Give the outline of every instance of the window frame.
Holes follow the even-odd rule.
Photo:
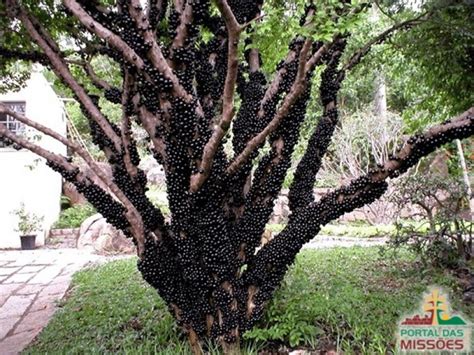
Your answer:
[[[26,136],[26,131],[27,127],[24,123],[20,122],[13,117],[5,113],[0,113],[0,123],[4,124],[11,132],[22,137]],[[26,100],[2,100],[1,103],[5,105],[10,109],[12,109],[16,112],[22,114],[26,114]],[[12,149],[11,145],[5,145],[0,138],[0,150],[8,149],[8,150]],[[14,125],[15,128],[12,130],[10,125]],[[5,120],[2,119],[4,114],[5,116]]]

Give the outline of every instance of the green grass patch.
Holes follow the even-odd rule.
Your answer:
[[[393,235],[396,233],[396,227],[393,225],[369,225],[335,224],[325,225],[321,230],[320,235],[340,236],[349,237],[357,237],[364,238],[381,237]]]
[[[454,308],[472,317],[474,313],[472,308],[460,304],[460,290],[456,280],[449,274],[439,270],[420,271],[411,254],[403,252],[395,259],[382,259],[377,248],[336,248],[323,250],[305,250],[301,252],[277,293],[259,327],[245,334],[244,353],[255,354],[261,349],[283,343],[295,347],[305,347],[315,349],[327,349],[334,345],[337,350],[349,353],[384,353],[393,351],[395,329],[398,318],[418,307],[420,297],[428,285],[435,284],[443,286],[451,292]],[[189,348],[163,302],[152,288],[143,281],[136,269],[136,261],[132,259],[113,262],[102,266],[82,271],[74,276],[71,294],[35,343],[26,350],[26,354],[97,354],[112,353],[141,354],[146,353],[169,354],[189,354]]]
[[[88,203],[83,204],[79,204],[68,208],[61,211],[60,215],[58,220],[54,223],[53,228],[63,229],[66,228],[79,228],[83,221],[89,217],[97,213],[94,207]]]
[[[319,235],[324,235],[335,236],[369,238],[376,237],[380,237],[392,235],[396,233],[396,227],[393,225],[379,225],[373,226],[365,224],[330,224],[330,225],[323,226]],[[284,228],[286,224],[267,224],[266,229],[270,231],[275,234],[281,232]]]
[[[355,222],[334,224],[330,224],[323,226],[319,234],[320,235],[324,235],[340,237],[350,237],[367,238],[388,237],[393,236],[397,233],[396,226],[393,224],[370,225],[365,222],[361,221],[359,222]],[[428,224],[424,223],[409,221],[404,221],[403,225],[410,225],[416,227],[419,232],[427,232],[429,228]],[[286,225],[284,224],[267,224],[266,229],[276,234],[282,231]]]

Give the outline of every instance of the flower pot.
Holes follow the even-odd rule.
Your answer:
[[[24,250],[31,250],[35,249],[35,241],[36,235],[26,235],[24,236],[20,236],[21,244],[21,249]]]

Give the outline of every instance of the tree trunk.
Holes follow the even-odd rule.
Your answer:
[[[418,201],[417,204],[426,212],[429,223],[430,231],[431,236],[436,234],[436,225],[433,210],[435,209],[430,207],[424,203],[420,201]]]
[[[233,343],[229,343],[223,342],[222,345],[223,353],[226,355],[239,355],[241,354],[240,345],[240,341],[238,338],[237,341]]]
[[[376,85],[374,101],[374,114],[382,120],[385,120],[387,115],[387,104],[386,91],[385,78],[383,72],[379,71],[378,73],[377,71]]]
[[[203,355],[204,353],[201,344],[202,339],[200,339],[195,331],[189,328],[188,333],[188,341],[193,355]],[[236,337],[235,342],[230,343],[223,340],[219,343],[221,347],[223,354],[228,355],[241,355],[240,342],[240,337]]]
[[[459,157],[460,161],[460,163],[463,175],[463,179],[466,186],[466,190],[469,203],[470,217],[471,222],[474,218],[474,199],[472,195],[472,191],[471,187],[467,168],[464,156],[463,149],[460,139],[456,139],[456,144]]]
[[[458,252],[459,258],[460,258],[464,261],[468,260],[465,249],[464,245],[464,241],[461,229],[459,226],[459,223],[456,219],[454,222],[455,226],[456,240],[456,244]]]
[[[195,331],[191,329],[188,332],[188,339],[193,355],[202,355],[203,353],[201,345],[199,341],[199,339]]]

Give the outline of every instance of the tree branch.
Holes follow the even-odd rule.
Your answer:
[[[103,116],[83,87],[79,85],[72,75],[67,66],[61,57],[49,44],[52,40],[44,29],[41,30],[41,35],[37,29],[39,25],[35,26],[26,12],[21,6],[19,6],[16,0],[8,0],[10,5],[18,10],[20,20],[31,37],[42,49],[46,55],[48,57],[53,69],[58,77],[62,78],[66,84],[70,87],[77,96],[80,101],[110,140],[113,142],[116,150],[120,152],[120,139],[115,133],[107,120]],[[49,39],[47,41],[42,35],[47,35]]]
[[[86,61],[84,61],[83,66],[86,72],[94,85],[98,88],[106,90],[111,90],[112,86],[104,80],[99,77],[95,72],[90,62]]]
[[[73,0],[63,0],[64,4],[87,29],[111,45],[122,54],[126,61],[144,73],[146,73],[146,66],[144,60],[119,36],[95,20],[81,7],[77,1]],[[156,42],[151,31],[147,30],[144,33],[144,38],[151,47],[149,54],[150,58],[156,69],[160,71],[163,76],[172,83],[174,92],[188,102],[192,101],[192,96],[186,92],[179,82],[179,80],[168,65]]]
[[[337,67],[346,43],[344,39],[337,39],[333,46],[332,57],[322,75],[320,87],[320,97],[323,108],[323,114],[310,138],[307,148],[303,156],[296,169],[293,181],[290,187],[288,196],[290,209],[294,213],[295,209],[306,205],[313,201],[313,190],[316,176],[321,166],[322,160],[330,144],[334,130],[338,121],[337,100],[337,96],[340,86],[337,80]]]
[[[36,154],[49,161],[54,162],[62,167],[66,170],[72,172],[78,168],[68,162],[66,158],[58,154],[49,151],[23,138],[18,136],[7,129],[3,123],[0,123],[0,137],[5,137],[11,141],[24,148]]]
[[[260,59],[259,50],[256,48],[251,48],[249,51],[248,59],[248,63],[250,71],[251,74],[260,70]]]
[[[148,1],[148,5],[147,12],[148,20],[154,31],[156,31],[156,28],[166,12],[168,1],[166,0],[150,0]]]
[[[78,154],[82,158],[95,174],[110,190],[115,196],[126,208],[129,214],[131,227],[136,229],[133,234],[137,242],[139,255],[143,254],[144,246],[144,231],[142,218],[137,210],[130,201],[114,182],[109,179],[104,172],[91,157],[88,152],[79,145],[70,141],[58,133],[39,123],[31,120],[24,116],[7,108],[4,104],[0,103],[0,113],[5,113],[19,121],[47,135],[60,142]],[[26,140],[23,140],[18,144],[47,159],[58,163],[58,158],[54,156],[54,160],[43,155],[47,152],[40,147],[34,147],[34,145]],[[5,135],[7,138],[12,139],[5,133],[6,127],[4,131],[0,131],[0,135]]]
[[[124,164],[129,175],[134,179],[138,176],[138,168],[134,164],[132,160],[131,155],[130,149],[132,145],[131,128],[131,123],[129,113],[125,108],[122,113],[122,120],[120,129],[123,149],[124,151],[124,156],[123,158]],[[122,98],[121,105],[126,108],[132,99],[132,94],[133,81],[130,74],[126,73],[123,82]]]
[[[193,6],[191,1],[185,1],[184,8],[181,12],[180,17],[180,23],[176,31],[177,33],[174,39],[173,38],[172,48],[176,48],[183,47],[185,43],[185,40],[188,34],[188,26],[192,23],[193,17]],[[177,11],[179,6],[177,3],[175,7]]]
[[[45,63],[48,61],[48,57],[43,53],[39,51],[35,51],[33,50],[24,52],[10,49],[2,47],[0,47],[0,57],[1,57],[9,59],[15,59],[28,61],[35,62]]]
[[[423,17],[431,15],[427,12],[423,13],[415,18],[404,21],[394,25],[369,41],[365,45],[360,48],[349,58],[340,71],[338,81],[342,81],[345,73],[352,69],[355,65],[359,63],[362,58],[369,52],[372,46],[380,43],[384,41],[396,31],[406,29],[416,24],[420,23]]]
[[[227,70],[223,93],[223,103],[222,116],[220,122],[214,126],[214,130],[211,137],[204,147],[200,165],[197,173],[191,176],[190,189],[192,192],[196,192],[206,180],[210,173],[214,157],[223,138],[227,132],[231,124],[232,119],[234,115],[234,101],[235,89],[238,71],[238,47],[241,28],[234,16],[226,0],[218,0],[217,5],[222,14],[225,21],[228,32],[228,47]]]
[[[405,172],[422,158],[444,144],[455,139],[467,138],[474,134],[474,106],[455,119],[447,121],[409,139],[396,156],[389,160],[380,168],[372,171],[368,174],[353,181],[347,186],[338,189],[324,196],[320,201],[312,203],[291,217],[287,227],[276,237],[262,248],[257,254],[254,261],[249,265],[243,276],[244,284],[255,289],[248,303],[253,306],[248,315],[250,326],[258,319],[258,315],[281,281],[288,267],[294,260],[301,247],[318,233],[322,226],[344,214],[374,201],[384,193],[387,187],[385,180]]]
[[[242,164],[244,164],[251,154],[259,145],[263,143],[268,136],[277,128],[282,120],[287,114],[300,95],[303,93],[305,86],[307,57],[312,45],[312,40],[306,39],[299,56],[298,73],[296,78],[288,94],[285,98],[281,106],[274,117],[266,127],[262,131],[249,141],[245,148],[239,156],[237,156],[227,169],[227,173],[230,175],[234,174]]]

